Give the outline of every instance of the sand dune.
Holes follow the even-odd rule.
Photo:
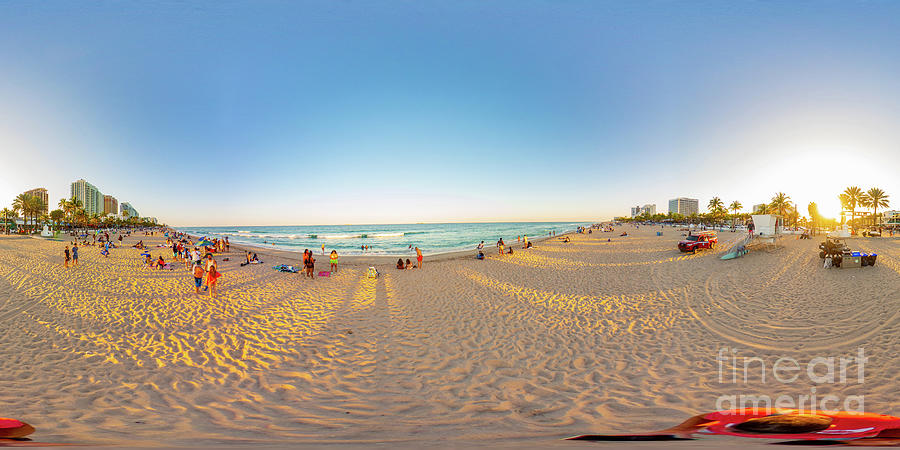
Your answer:
[[[270,265],[239,267],[234,261],[222,263],[219,299],[195,295],[188,270],[152,271],[141,267],[137,249],[114,250],[109,259],[101,257],[97,248],[81,248],[81,266],[67,270],[61,266],[62,242],[0,237],[0,402],[3,414],[33,423],[39,441],[172,446],[321,443],[425,442],[558,444],[557,438],[579,433],[641,431],[670,425],[684,417],[714,409],[718,396],[731,393],[802,394],[815,387],[820,394],[865,395],[866,411],[899,414],[898,374],[892,360],[900,348],[900,316],[895,293],[900,284],[900,244],[890,239],[850,240],[851,246],[879,252],[878,265],[869,269],[823,270],[815,250],[818,241],[786,240],[776,252],[755,252],[731,262],[717,259],[742,233],[721,232],[719,248],[694,255],[676,251],[677,230],[630,229],[628,238],[609,232],[573,236],[570,244],[548,239],[531,250],[480,261],[465,259],[426,263],[424,270],[397,271],[385,265],[380,278],[366,279],[364,267],[350,265],[332,277],[312,280],[272,271]],[[815,384],[806,379],[787,385],[753,378],[744,383],[719,382],[716,355],[722,347],[737,348],[740,356],[812,358],[853,354],[862,346],[869,357],[864,383]]]

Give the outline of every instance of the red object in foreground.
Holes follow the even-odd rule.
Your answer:
[[[26,436],[34,432],[35,430],[32,426],[28,424],[15,419],[7,418],[0,418],[0,439],[19,438]]]
[[[692,439],[694,434],[728,435],[742,437],[809,441],[814,440],[829,440],[853,446],[900,446],[900,417],[877,414],[840,411],[803,411],[792,409],[777,410],[774,414],[752,408],[712,412],[695,416],[672,428],[648,433],[629,435],[584,435],[567,438],[571,440],[615,441],[675,440]]]
[[[701,233],[694,234],[679,242],[678,247],[681,252],[695,252],[700,249],[712,249],[716,243],[717,245],[717,235],[713,232],[699,232]]]

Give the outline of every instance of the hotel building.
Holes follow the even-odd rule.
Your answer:
[[[699,213],[699,203],[698,199],[684,198],[678,198],[669,200],[669,213],[676,213],[684,216],[688,216]]]
[[[118,214],[119,210],[119,206],[118,202],[116,198],[110,195],[104,195],[104,206],[103,211],[105,214],[114,215]]]
[[[35,196],[39,198],[43,201],[44,205],[43,214],[49,214],[49,198],[47,189],[43,188],[37,188],[24,192],[25,195]]]

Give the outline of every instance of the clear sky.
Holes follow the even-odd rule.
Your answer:
[[[747,209],[782,190],[805,209],[808,201],[817,201],[824,215],[837,216],[837,194],[848,185],[883,188],[900,207],[900,2],[892,1],[488,1],[216,1],[142,2],[0,1],[0,206],[7,206],[16,194],[33,187],[48,187],[54,206],[75,179],[84,178],[145,214],[175,225],[295,224],[521,220],[598,220],[628,214],[630,206],[654,202],[663,213],[670,197],[739,199]]]

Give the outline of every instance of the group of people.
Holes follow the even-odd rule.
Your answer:
[[[315,259],[312,251],[305,249],[303,254],[302,267],[304,275],[310,278],[314,278],[315,266]],[[338,263],[338,253],[333,249],[329,256],[330,269],[328,273],[336,273],[338,269],[337,265]],[[323,255],[324,253],[324,244],[323,246]]]

